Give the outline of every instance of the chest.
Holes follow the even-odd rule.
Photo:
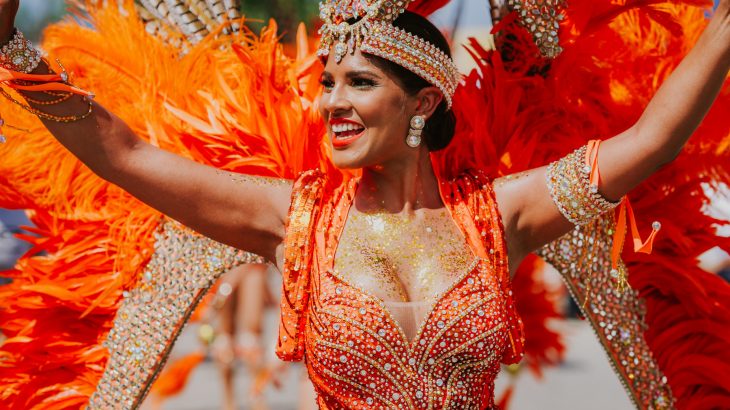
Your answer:
[[[348,283],[333,272],[321,272],[313,296],[316,302],[311,305],[306,344],[309,372],[350,397],[365,400],[379,408],[483,408],[483,404],[467,403],[468,399],[480,400],[496,376],[503,353],[509,345],[507,312],[503,295],[491,272],[490,264],[478,259],[472,269],[461,274],[442,296],[430,303],[414,335],[408,336],[387,304],[367,292]]]
[[[383,213],[351,213],[341,235],[334,265],[335,272],[349,283],[367,291],[381,300],[388,302],[426,302],[435,298],[453,284],[457,277],[470,267],[475,258],[464,237],[445,209],[435,210],[425,210],[418,214],[406,217],[399,215]]]
[[[321,407],[333,408],[484,409],[493,406],[493,383],[501,360],[518,354],[521,340],[515,330],[519,328],[507,283],[502,233],[489,187],[477,177],[466,175],[454,182],[441,184],[441,197],[449,210],[436,217],[402,223],[378,217],[356,223],[351,219],[356,182],[325,196],[315,218],[301,218],[301,226],[311,223],[311,236],[293,236],[290,254],[311,257],[293,258],[282,306],[282,331],[279,338],[284,355],[289,352],[291,335],[297,335],[294,354],[304,353],[310,378],[318,392]],[[397,303],[421,303],[421,313],[412,333],[407,334],[393,307]],[[301,232],[296,225],[289,232]]]

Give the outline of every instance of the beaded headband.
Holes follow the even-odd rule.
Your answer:
[[[452,98],[460,80],[458,69],[450,57],[428,41],[394,26],[393,21],[402,14],[413,0],[331,0],[320,2],[320,17],[324,23],[320,30],[321,42],[317,55],[323,58],[333,53],[338,64],[347,53],[352,54],[358,48],[365,53],[377,56],[406,68],[441,90],[449,108],[452,104]]]

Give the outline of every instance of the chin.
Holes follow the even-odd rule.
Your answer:
[[[333,164],[339,169],[344,169],[348,170],[355,169],[359,169],[365,167],[363,159],[357,155],[353,155],[349,152],[337,151],[333,151],[332,158]]]
[[[366,144],[362,144],[363,140],[357,141],[355,145],[352,145],[344,149],[335,149],[331,144],[330,146],[332,155],[331,156],[333,164],[340,169],[357,169],[366,167],[373,164],[367,159],[371,156]]]

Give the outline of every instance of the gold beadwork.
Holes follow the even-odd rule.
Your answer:
[[[548,167],[547,182],[552,197],[562,214],[576,226],[573,231],[544,247],[539,253],[561,273],[574,300],[581,301],[580,307],[583,314],[588,320],[605,348],[613,367],[637,408],[672,409],[673,398],[665,377],[659,369],[643,336],[646,325],[644,321],[645,309],[636,292],[628,286],[626,267],[620,259],[614,264],[612,257],[613,239],[616,223],[613,213],[607,212],[617,206],[620,202],[612,203],[601,196],[596,185],[590,184],[592,169],[586,154],[589,147],[584,146]],[[619,284],[614,290],[614,280]]]
[[[0,66],[10,70],[25,73],[31,73],[38,66],[41,61],[41,54],[33,45],[30,41],[25,39],[21,31],[15,29],[12,39],[4,46],[0,50]]]
[[[159,35],[166,41],[173,40],[169,34],[178,32],[183,33],[190,43],[195,44],[201,41],[221,25],[223,34],[237,33],[241,27],[240,0],[138,0],[135,4],[136,11],[142,19],[148,32]],[[123,0],[117,0],[118,4],[123,5]]]
[[[48,101],[34,99],[29,97],[24,97],[27,102],[36,105],[54,105],[59,104],[66,101],[71,98],[75,94],[71,93],[65,93],[47,92],[43,93],[50,96],[59,97],[54,100],[46,100]]]
[[[21,102],[16,99],[6,91],[0,87],[0,92],[4,97],[20,107],[42,119],[62,123],[68,123],[80,121],[90,116],[93,111],[93,103],[91,99],[87,97],[86,101],[88,104],[88,109],[85,113],[78,115],[59,116],[47,113],[39,110]]]
[[[602,197],[595,186],[591,186],[590,181],[591,167],[585,163],[586,149],[588,147],[584,146],[563,158],[550,164],[547,171],[547,183],[552,199],[564,217],[576,225],[584,225],[589,223],[598,216],[615,208],[620,202],[611,202]]]
[[[201,236],[171,220],[164,220],[155,236],[155,252],[143,273],[141,285],[130,292],[125,292],[123,301],[104,346],[109,349],[110,357],[104,372],[88,405],[88,409],[135,409],[139,407],[166,360],[174,343],[193,310],[218,277],[233,267],[246,263],[262,263],[263,259],[255,255],[238,250]]]
[[[320,16],[324,24],[319,32],[321,36],[320,47],[317,54],[323,58],[329,56],[332,50],[337,63],[348,53],[352,54],[358,47],[363,52],[380,57],[407,68],[441,90],[450,108],[453,95],[460,80],[458,70],[450,57],[432,44],[421,38],[394,26],[393,21],[403,12],[413,0],[331,0],[320,2]]]
[[[518,14],[520,24],[528,30],[532,36],[535,43],[543,56],[550,58],[555,58],[562,52],[562,48],[559,44],[559,24],[564,18],[562,11],[566,4],[566,0],[507,0],[507,7]]]
[[[608,355],[610,363],[637,408],[662,410],[672,408],[674,401],[671,390],[644,337],[646,307],[636,291],[629,287],[624,291],[614,290],[611,256],[615,217],[610,213],[594,219],[587,225],[577,226],[569,233],[542,248],[538,253],[560,273],[574,300],[579,301],[583,316],[587,319]],[[619,262],[620,270],[626,270],[624,264]]]
[[[369,36],[362,40],[361,51],[386,59],[406,68],[440,89],[450,108],[452,104],[452,98],[458,85],[460,77],[458,71],[451,58],[430,43],[397,27],[384,24],[373,24],[373,28]]]

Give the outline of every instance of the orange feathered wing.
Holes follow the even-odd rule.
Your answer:
[[[4,105],[1,112],[9,123],[30,132],[7,131],[10,140],[0,151],[0,207],[29,209],[37,227],[28,239],[35,247],[10,273],[14,283],[0,288],[2,330],[8,338],[1,347],[0,403],[6,409],[77,408],[86,402],[102,372],[107,352],[98,345],[107,333],[124,289],[133,288],[150,255],[160,215],[98,178],[54,142],[37,121],[16,107]],[[95,91],[100,102],[124,119],[137,134],[168,150],[220,168],[251,174],[291,178],[304,169],[318,168],[332,175],[340,175],[329,162],[322,123],[315,109],[319,66],[303,47],[295,60],[282,54],[273,25],[258,36],[245,31],[233,40],[212,36],[181,54],[179,48],[148,34],[134,13],[120,13],[116,7],[89,8],[93,30],[68,21],[48,29],[44,46],[51,56],[61,58],[78,86]],[[508,18],[500,28],[511,34],[501,54],[485,51],[475,42],[469,45],[479,68],[467,76],[454,101],[459,124],[454,142],[439,155],[442,168],[452,175],[467,167],[486,169],[495,177],[546,164],[593,138],[608,138],[635,122],[656,88],[691,46],[706,23],[703,10],[688,6],[705,2],[662,3],[641,1],[573,0],[560,33],[565,52],[550,62],[539,57],[527,33]],[[645,335],[682,408],[709,408],[730,398],[730,388],[720,375],[728,373],[728,311],[720,302],[730,297],[729,285],[696,267],[696,256],[714,245],[729,249],[727,240],[716,237],[711,219],[699,211],[707,201],[700,183],[728,181],[730,128],[722,114],[730,110],[728,86],[679,159],[642,185],[631,197],[642,226],[657,218],[665,227],[652,256],[623,255],[631,273],[629,280],[646,301],[648,330]],[[423,1],[416,11],[426,14],[444,3]],[[548,357],[537,348],[535,364]]]
[[[0,348],[0,407],[10,409],[78,408],[86,404],[103,371],[109,353],[100,345],[109,331],[124,291],[133,288],[152,253],[153,237],[162,216],[114,186],[98,178],[60,146],[31,115],[10,104],[3,104],[0,111],[12,128],[6,127],[9,142],[0,149],[0,207],[27,209],[35,226],[24,238],[34,246],[6,276],[14,282],[0,288],[0,326],[7,337]],[[140,136],[165,149],[223,169],[250,174],[292,178],[304,169],[319,168],[332,172],[325,146],[320,142],[325,131],[313,103],[318,90],[319,62],[304,49],[297,59],[285,56],[276,36],[274,22],[258,36],[246,30],[234,37],[209,38],[181,55],[179,47],[150,35],[130,7],[123,13],[116,7],[89,7],[85,19],[92,23],[87,28],[70,20],[48,28],[43,45],[52,60],[60,57],[76,85],[95,92],[98,101],[125,121]]]

